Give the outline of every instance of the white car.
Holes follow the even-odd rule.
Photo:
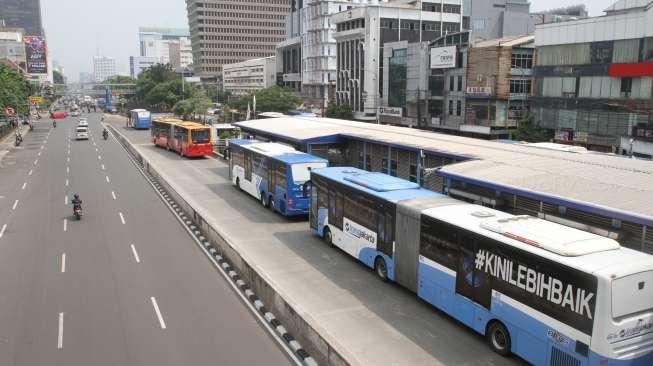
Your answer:
[[[78,127],[88,127],[88,123],[87,120],[83,119],[78,122]]]
[[[87,127],[83,126],[78,126],[76,129],[76,139],[79,140],[88,140],[89,136],[88,135],[88,131]]]
[[[75,117],[80,115],[80,112],[78,111],[71,111],[70,114],[70,116]]]

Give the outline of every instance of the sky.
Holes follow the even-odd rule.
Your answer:
[[[188,27],[185,0],[41,0],[43,23],[45,29],[51,57],[62,65],[69,80],[76,81],[80,72],[92,72],[92,56],[101,55],[117,58],[118,73],[129,74],[129,57],[139,55],[138,27]],[[537,11],[561,7],[583,2],[583,0],[531,0],[531,11]],[[601,15],[603,10],[617,0],[584,0],[591,15]]]

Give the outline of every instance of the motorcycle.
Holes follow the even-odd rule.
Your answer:
[[[16,136],[15,141],[15,145],[16,147],[20,146],[20,145],[22,141],[22,137],[18,136]]]
[[[74,215],[77,220],[81,220],[82,212],[82,210],[81,205],[75,205],[73,209],[73,211]]]
[[[53,127],[56,128],[56,121],[53,121]]]
[[[105,130],[103,132],[103,139],[106,140],[108,139],[108,132],[109,131]]]

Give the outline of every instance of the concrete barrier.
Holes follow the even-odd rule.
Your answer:
[[[320,332],[312,327],[301,312],[296,311],[295,306],[284,299],[282,295],[264,278],[257,272],[255,263],[249,263],[239,254],[237,249],[232,245],[232,241],[219,227],[215,227],[204,219],[210,216],[191,206],[168,181],[165,176],[159,173],[118,130],[109,124],[107,124],[121,143],[143,167],[144,171],[154,176],[183,211],[204,234],[218,251],[220,255],[227,259],[238,271],[241,279],[248,283],[260,299],[284,326],[302,345],[307,352],[321,365],[345,366],[349,364],[338,351],[333,348],[320,334]]]

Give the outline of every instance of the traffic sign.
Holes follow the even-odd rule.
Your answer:
[[[29,96],[29,102],[32,104],[42,104],[43,102],[43,97],[39,96]]]
[[[4,113],[6,117],[11,117],[15,115],[15,111],[14,108],[8,106],[8,107],[5,108]]]

